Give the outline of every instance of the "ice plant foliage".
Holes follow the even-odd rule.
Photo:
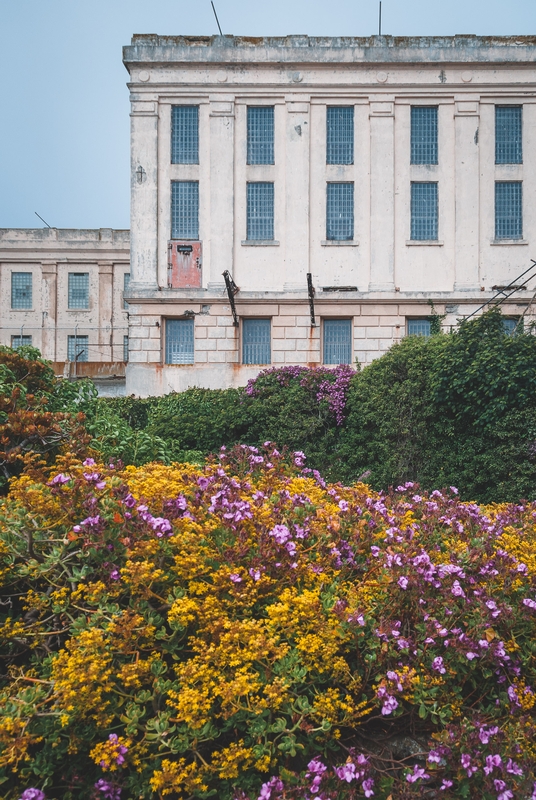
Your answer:
[[[454,488],[426,493],[410,482],[378,495],[361,483],[351,487],[328,483],[307,467],[302,453],[281,453],[268,441],[261,449],[239,446],[202,466],[150,464],[141,468],[78,461],[71,455],[15,480],[0,507],[1,644],[3,679],[0,689],[0,778],[4,800],[119,800],[168,797],[231,800],[326,800],[424,798],[536,799],[536,504],[481,506],[461,502]]]

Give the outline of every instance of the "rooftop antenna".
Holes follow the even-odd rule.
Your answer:
[[[220,35],[223,36],[222,30],[219,22],[216,10],[214,4],[215,3],[211,0],[211,3],[214,14],[219,30]]]
[[[34,212],[43,223],[49,228],[53,227],[51,226],[36,212]]]
[[[381,36],[382,34],[382,4],[381,0],[380,0],[379,5],[379,34],[377,35]]]

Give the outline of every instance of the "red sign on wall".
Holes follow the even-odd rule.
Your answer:
[[[198,241],[181,241],[173,240],[168,242],[168,288],[202,288],[202,243]]]

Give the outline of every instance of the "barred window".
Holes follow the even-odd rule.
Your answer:
[[[518,317],[514,317],[510,318],[503,318],[503,325],[504,333],[511,336],[523,332],[523,320]]]
[[[497,240],[502,239],[521,239],[523,232],[522,195],[522,182],[495,182],[495,237]]]
[[[340,241],[353,240],[354,234],[354,183],[327,183],[326,224],[326,239]]]
[[[247,240],[264,240],[269,241],[274,239],[274,184],[267,182],[251,182],[247,184]]]
[[[24,346],[32,346],[32,335],[15,335],[11,337],[11,346],[14,350]]]
[[[274,164],[274,106],[248,106],[247,111],[247,164],[253,165],[258,164]]]
[[[411,106],[411,164],[438,164],[438,106]]]
[[[271,361],[271,321],[268,319],[242,319],[242,358],[243,364],[269,364]]]
[[[423,183],[417,182],[411,182],[411,232],[410,236],[411,240],[419,241],[424,240],[438,240],[438,184],[430,182]]]
[[[332,365],[345,364],[350,364],[352,355],[352,324],[350,319],[326,319],[323,323],[323,363]]]
[[[194,364],[194,319],[168,319],[166,322],[166,347],[165,351],[167,364]]]
[[[521,164],[523,161],[522,144],[522,106],[495,106],[495,164]]]
[[[129,289],[131,276],[130,273],[124,273],[123,278],[123,308],[127,310],[128,310],[128,304],[124,299],[124,295],[127,294]]]
[[[26,272],[11,272],[11,309],[32,309],[32,273]]]
[[[431,335],[431,320],[424,318],[419,319],[416,318],[412,319],[407,319],[407,334],[410,335],[426,336],[426,337]]]
[[[354,164],[354,106],[346,106],[344,107],[327,107],[327,164]]]
[[[89,358],[89,344],[87,335],[70,335],[68,338],[68,351],[67,355],[68,361],[83,362],[88,362]]]
[[[171,239],[183,239],[198,240],[199,236],[199,183],[196,181],[173,181],[171,185],[172,189],[172,206],[171,210],[172,228]]]
[[[123,361],[128,363],[129,359],[129,336],[124,334],[123,339]]]
[[[199,164],[199,110],[198,106],[172,106],[172,113],[171,138],[171,162],[174,164]]]
[[[89,309],[89,273],[68,273],[68,309]]]

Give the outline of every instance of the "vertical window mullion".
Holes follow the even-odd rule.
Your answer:
[[[351,241],[354,237],[354,183],[327,183],[326,210],[326,239],[338,241]]]
[[[247,165],[266,164],[274,164],[274,106],[247,106]]]
[[[438,184],[434,182],[411,182],[411,227],[410,238],[415,241],[438,240]]]
[[[327,106],[326,127],[326,142],[327,146],[326,161],[327,164],[354,164],[354,106],[335,107]]]
[[[171,214],[172,227],[171,238],[176,239],[198,240],[199,236],[199,181],[172,181]]]
[[[410,160],[411,164],[438,164],[438,106],[411,106],[411,156]]]
[[[171,162],[174,164],[199,164],[199,110],[198,106],[172,106],[171,143]]]

